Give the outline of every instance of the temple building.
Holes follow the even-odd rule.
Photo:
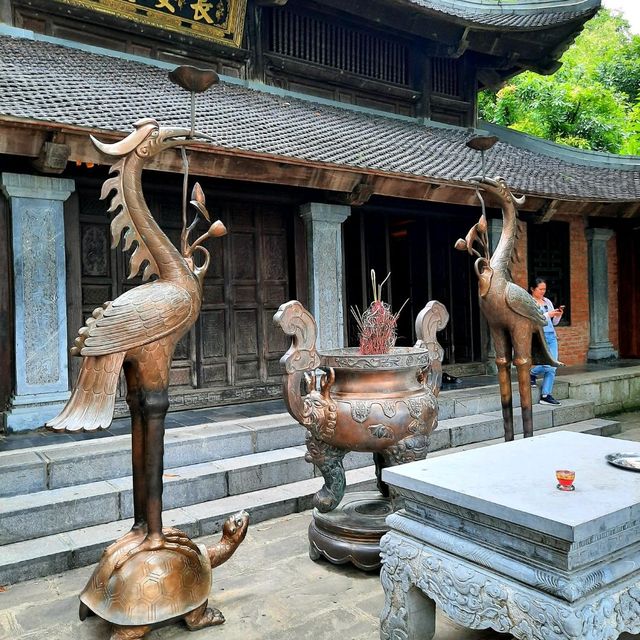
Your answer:
[[[181,63],[214,69],[221,81],[196,99],[196,129],[214,140],[189,144],[190,177],[201,182],[211,214],[224,222],[230,233],[211,245],[213,260],[206,279],[202,313],[194,329],[178,345],[172,369],[171,407],[179,409],[277,397],[280,393],[280,358],[288,343],[271,318],[281,303],[297,297],[318,320],[320,348],[355,344],[355,329],[348,310],[370,302],[369,271],[392,276],[383,296],[396,308],[409,299],[400,317],[399,344],[414,343],[413,318],[429,299],[440,300],[452,316],[442,339],[446,369],[461,376],[485,372],[491,361],[486,328],[479,314],[473,261],[453,245],[479,217],[479,200],[468,178],[481,173],[480,154],[465,145],[476,134],[493,134],[500,140],[485,155],[487,176],[503,176],[515,194],[525,195],[514,279],[524,287],[533,274],[546,277],[553,302],[567,306],[559,331],[560,357],[567,365],[640,354],[640,158],[576,150],[477,121],[477,93],[525,70],[553,74],[562,54],[600,7],[600,0],[513,1],[467,0],[0,0],[0,274],[0,430],[34,429],[56,414],[68,396],[79,365],[67,350],[91,310],[141,282],[127,279],[127,252],[111,247],[109,206],[99,195],[111,162],[91,144],[90,135],[109,142],[122,138],[140,118],[153,117],[163,126],[189,126],[191,95],[170,82],[167,73]],[[177,242],[181,226],[182,163],[177,149],[150,162],[144,186],[147,204],[169,237]],[[490,234],[498,238],[501,212],[491,209]]]

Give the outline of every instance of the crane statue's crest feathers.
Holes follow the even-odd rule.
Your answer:
[[[111,223],[112,248],[116,248],[122,237],[124,251],[129,250],[135,242],[136,246],[130,258],[128,279],[134,278],[139,272],[143,263],[147,262],[142,275],[143,282],[147,280],[154,275],[159,275],[159,268],[156,261],[132,219],[123,192],[123,172],[126,161],[126,156],[143,143],[152,135],[154,131],[159,131],[159,124],[153,118],[146,118],[138,121],[134,124],[135,130],[124,139],[114,144],[106,144],[102,143],[91,136],[93,142],[99,150],[108,155],[117,156],[124,156],[112,165],[109,173],[113,175],[104,182],[100,197],[101,201],[106,199],[111,192],[115,191],[107,212],[116,214]]]
[[[117,212],[111,222],[112,248],[116,248],[123,236],[123,250],[129,250],[135,241],[137,245],[130,258],[128,279],[135,277],[140,270],[142,264],[146,259],[147,263],[142,275],[143,282],[147,280],[153,275],[159,275],[159,268],[156,261],[138,230],[130,214],[126,200],[123,194],[123,187],[122,178],[124,165],[127,158],[123,158],[112,166],[110,172],[113,176],[104,181],[100,197],[101,201],[106,199],[111,192],[115,191],[108,209],[108,214]]]

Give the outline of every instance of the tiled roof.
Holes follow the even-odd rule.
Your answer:
[[[471,135],[467,130],[424,125],[410,119],[388,117],[247,88],[241,85],[223,82],[197,98],[197,129],[213,137],[217,147],[228,149],[352,168],[396,173],[448,181],[461,181],[479,172],[479,155],[464,145]],[[130,131],[132,123],[142,117],[154,117],[164,126],[188,125],[189,95],[168,81],[166,70],[150,65],[41,41],[0,36],[0,113],[12,118],[49,122],[98,130]],[[518,191],[552,197],[618,201],[640,201],[640,164],[624,169],[583,166],[500,142],[487,155],[487,174],[502,176]]]
[[[558,26],[574,21],[584,22],[600,7],[600,0],[573,0],[569,2],[565,0],[552,0],[544,2],[536,2],[518,1],[506,3],[500,2],[481,2],[469,0],[458,2],[450,0],[402,0],[410,4],[416,5],[430,12],[439,13],[459,18],[469,23],[494,27],[500,29],[518,30],[525,29],[537,29]]]

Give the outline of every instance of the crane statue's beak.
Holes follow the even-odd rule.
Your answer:
[[[213,137],[197,132],[193,132],[189,129],[185,128],[161,128],[160,133],[161,143],[164,148],[168,148],[182,145],[191,141],[213,141]]]

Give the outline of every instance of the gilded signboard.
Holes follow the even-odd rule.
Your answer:
[[[241,45],[246,7],[246,0],[59,0],[67,4],[101,12],[150,26],[237,47]]]

